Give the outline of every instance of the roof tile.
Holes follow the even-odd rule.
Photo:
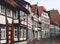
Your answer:
[[[18,4],[13,0],[5,0],[5,2],[6,2],[13,6],[14,7],[18,6]]]
[[[34,14],[36,10],[36,6],[37,6],[35,3],[33,6],[32,4],[32,8],[31,10]]]
[[[39,15],[41,15],[45,9],[45,11],[47,10],[43,7],[45,6],[40,6],[38,7],[39,13]]]

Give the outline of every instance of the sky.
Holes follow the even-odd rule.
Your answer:
[[[54,8],[54,9],[59,11],[60,13],[60,0],[25,0],[31,4],[37,4],[38,1],[38,6],[44,6],[46,9],[48,11]]]

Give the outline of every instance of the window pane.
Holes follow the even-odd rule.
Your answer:
[[[5,7],[1,5],[0,6],[0,13],[4,15],[5,13]]]
[[[23,27],[21,30],[21,38],[23,38]]]
[[[15,12],[14,13],[14,18],[18,18],[18,11],[17,11]]]
[[[27,36],[26,33],[26,29],[24,29],[24,40],[28,39],[25,37]]]
[[[27,20],[27,14],[26,15],[26,12],[24,17],[26,22]]]
[[[7,29],[3,28],[1,30],[1,39],[6,39],[6,30]]]
[[[13,12],[9,9],[7,9],[7,16],[11,17],[12,16],[11,12]]]
[[[20,31],[20,40],[23,40],[23,27]]]
[[[5,9],[2,5],[1,8],[1,12],[4,13],[5,12],[4,9]]]
[[[20,11],[20,20],[24,20],[24,12],[22,11]]]
[[[24,38],[26,38],[26,29],[24,29]]]
[[[22,11],[20,11],[20,16],[24,16],[24,12]]]

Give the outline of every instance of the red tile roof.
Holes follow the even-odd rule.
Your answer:
[[[35,5],[32,5],[32,7],[31,11],[34,13],[35,13],[37,4],[33,4]]]
[[[6,2],[13,6],[14,7],[20,6],[13,0],[5,0],[5,2]]]
[[[40,6],[38,7],[39,13],[39,15],[41,15],[45,9],[45,11],[47,10],[43,7],[45,6]]]
[[[46,10],[44,6],[38,6],[39,15],[41,15],[45,9],[46,12]],[[35,13],[37,5],[38,4],[34,4],[33,6],[32,4],[32,9],[30,10],[34,13]]]
[[[26,12],[27,14],[30,14],[30,12],[24,7],[21,4],[18,4],[19,3],[13,0],[4,0],[4,3],[6,3],[7,5],[9,5],[14,8],[13,9],[15,8],[16,9],[18,10],[19,9],[23,10],[24,12]],[[5,4],[4,5],[5,5]]]

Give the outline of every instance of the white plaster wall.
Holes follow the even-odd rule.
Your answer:
[[[41,22],[48,24],[50,24],[50,20],[49,19],[44,17],[45,16],[41,16]]]
[[[1,43],[6,43],[6,40],[1,40]]]
[[[50,22],[48,14],[49,13],[43,12],[41,16],[41,22],[48,24],[50,24]]]
[[[9,23],[12,23],[12,18],[7,18]]]
[[[0,24],[6,24],[6,21],[5,16],[0,15]],[[11,23],[12,23],[12,18],[9,18],[7,17],[8,22]]]

